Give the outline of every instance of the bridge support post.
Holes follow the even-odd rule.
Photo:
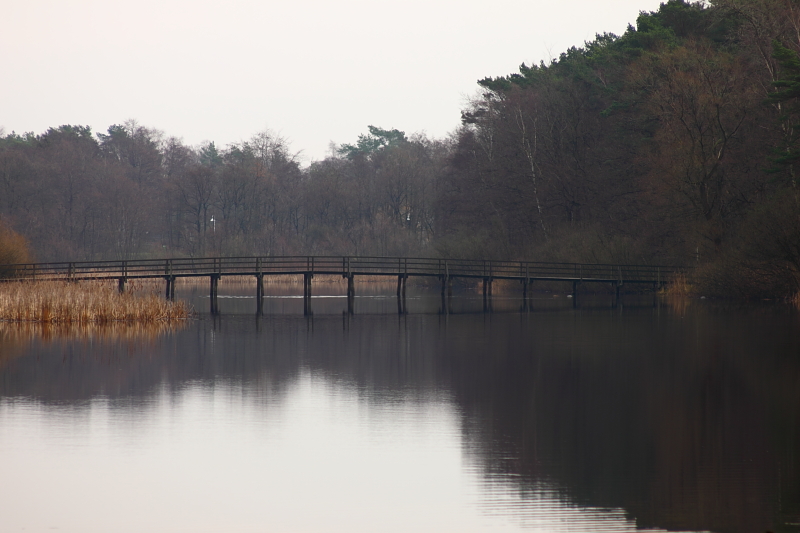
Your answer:
[[[351,272],[347,277],[347,310],[350,315],[354,314],[354,277]]]
[[[118,280],[118,290],[120,294],[124,293],[127,280],[127,262],[123,260],[122,265],[122,269],[120,278]],[[35,277],[35,264],[34,266],[34,279]]]
[[[620,291],[621,293],[622,282],[617,282],[615,285],[615,307],[617,307],[620,303]]]
[[[215,315],[219,313],[218,302],[218,283],[220,278],[220,274],[212,274],[210,277],[210,312]]]
[[[166,282],[165,299],[170,301],[174,301],[174,289],[175,277],[172,272],[172,259],[167,259],[165,265],[165,278]]]
[[[452,277],[448,276],[447,285],[447,307],[448,313],[450,313],[452,309],[452,289],[453,281]]]
[[[399,273],[398,276],[397,293],[398,313],[403,315],[406,311],[406,285],[407,277],[404,273]]]
[[[581,283],[580,281],[573,281],[572,295],[572,299],[573,307],[577,307],[578,293],[578,288]]]
[[[313,314],[311,307],[311,299],[312,293],[311,289],[312,285],[311,281],[313,276],[312,272],[304,272],[304,315],[308,316]]]
[[[521,280],[523,287],[522,299],[522,303],[521,310],[525,312],[528,311],[528,301],[529,283],[529,279],[527,276]]]
[[[404,258],[403,263],[403,275],[402,298],[402,310],[403,314],[407,313],[407,304],[406,295],[408,275],[408,260]]]
[[[493,281],[491,277],[484,277],[483,280],[483,302],[484,312],[492,312],[492,283]]]
[[[407,285],[408,275],[403,273],[403,281],[401,294],[402,308],[402,312],[403,314],[407,313],[407,300],[406,296],[407,292]]]
[[[256,312],[258,316],[263,316],[263,301],[264,295],[263,278],[263,274],[260,273],[256,275],[257,286],[256,289],[256,301],[257,307]]]
[[[308,314],[308,297],[309,299],[308,290],[308,273],[303,273],[303,297],[304,315],[307,316]]]
[[[527,277],[526,277],[524,282],[525,286],[523,289],[524,293],[522,305],[523,307],[523,311],[530,311],[531,307],[531,301],[533,298],[533,280]]]
[[[441,277],[441,290],[440,294],[441,298],[441,310],[442,314],[447,314],[449,313],[447,297],[447,287],[448,281],[446,275]]]
[[[447,292],[449,281],[447,274],[441,276],[441,308],[443,314],[449,314]]]

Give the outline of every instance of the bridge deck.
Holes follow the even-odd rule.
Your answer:
[[[178,258],[154,260],[67,262],[8,265],[2,269],[14,271],[16,279],[70,279],[75,280],[108,279],[166,278],[239,275],[250,276],[295,275],[301,274],[355,276],[388,276],[486,279],[571,281],[615,283],[664,283],[683,270],[679,267],[650,265],[588,264],[571,263],[415,258],[356,257],[342,256],[288,256],[284,257],[246,257]]]

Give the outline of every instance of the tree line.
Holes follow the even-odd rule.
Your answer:
[[[0,137],[0,218],[28,239],[39,260],[153,257],[182,255],[321,254],[420,255],[561,261],[689,264],[698,266],[708,292],[779,296],[800,290],[800,203],[795,166],[800,154],[800,6],[793,0],[716,0],[706,3],[669,0],[654,12],[645,12],[621,35],[603,34],[545,64],[521,66],[518,73],[479,81],[479,92],[463,110],[461,124],[444,140],[372,126],[353,143],[343,144],[324,159],[303,167],[287,142],[268,130],[222,149],[209,142],[195,148],[130,120],[96,135],[85,126],[59,126],[38,135],[13,133]]]
[[[266,130],[245,141],[220,150],[211,142],[195,148],[130,120],[95,136],[88,127],[70,125],[51,128],[41,135],[9,133],[0,139],[0,213],[6,222],[29,239],[39,260],[121,259],[185,255],[379,254],[384,255],[413,254],[432,248],[437,179],[446,163],[447,143],[418,135],[407,139],[403,132],[374,128],[359,140],[359,146],[343,145],[337,155],[303,168],[285,140]]]

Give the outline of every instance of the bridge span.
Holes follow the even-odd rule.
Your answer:
[[[581,283],[610,283],[618,295],[624,284],[651,286],[656,290],[687,270],[676,266],[542,262],[400,257],[316,256],[254,256],[240,257],[177,258],[106,261],[37,263],[0,266],[0,272],[12,272],[15,280],[117,280],[119,291],[124,292],[128,279],[165,279],[165,298],[174,299],[175,283],[178,278],[209,277],[210,312],[218,313],[218,282],[222,276],[253,276],[256,280],[257,313],[263,314],[264,276],[303,275],[304,314],[311,314],[312,281],[315,275],[340,275],[347,280],[348,312],[353,313],[354,286],[356,277],[373,276],[391,276],[397,279],[398,311],[405,312],[406,283],[409,277],[435,278],[441,282],[443,309],[447,313],[454,278],[482,280],[485,310],[491,306],[493,280],[516,280],[521,283],[523,302],[527,305],[534,281],[552,281],[572,283],[573,297]]]

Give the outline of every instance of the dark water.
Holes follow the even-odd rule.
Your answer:
[[[608,297],[581,300],[575,309],[569,299],[541,296],[529,312],[518,313],[519,300],[495,298],[494,313],[484,315],[480,298],[456,294],[451,315],[440,315],[438,293],[411,295],[408,315],[399,316],[391,292],[377,286],[360,290],[355,316],[342,315],[347,301],[318,289],[313,318],[302,317],[302,298],[268,297],[264,317],[257,321],[249,289],[235,290],[220,302],[222,317],[205,316],[177,331],[151,334],[109,335],[88,331],[75,338],[22,333],[0,328],[0,531],[609,531],[656,530],[735,532],[800,531],[800,314],[779,305],[739,306],[696,301],[672,304],[628,296],[616,309]],[[192,297],[200,311],[209,304],[199,289]]]

